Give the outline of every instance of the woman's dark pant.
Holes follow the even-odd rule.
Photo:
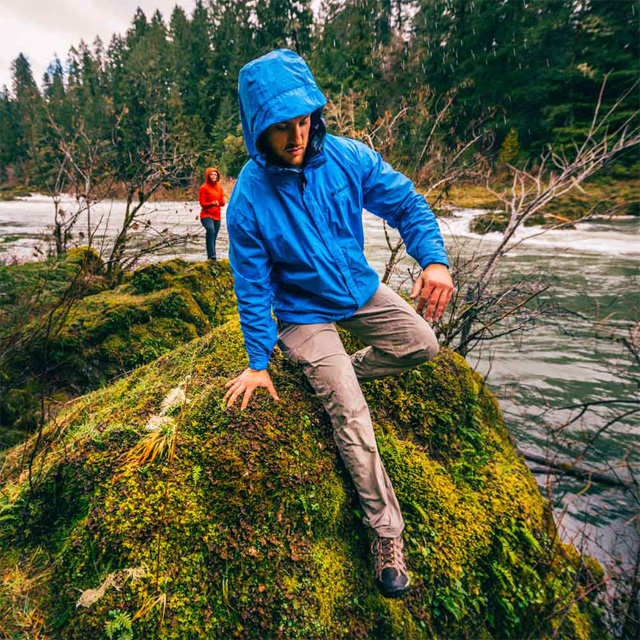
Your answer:
[[[201,218],[201,224],[205,227],[206,233],[206,246],[208,259],[216,259],[216,251],[215,246],[216,240],[221,224],[221,220],[215,220],[210,217],[205,217]]]

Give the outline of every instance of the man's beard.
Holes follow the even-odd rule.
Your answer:
[[[258,137],[256,147],[259,152],[264,155],[267,163],[268,164],[284,168],[298,168],[303,167],[307,159],[307,154],[309,147],[308,143],[306,147],[302,162],[298,164],[294,164],[283,158],[273,150],[267,138],[266,131]],[[292,145],[286,147],[284,151],[286,151],[297,148],[298,145]]]

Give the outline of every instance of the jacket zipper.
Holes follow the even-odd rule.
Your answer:
[[[306,186],[307,185],[307,181],[306,177],[302,171],[300,175],[301,177],[301,191],[302,195],[304,195]]]

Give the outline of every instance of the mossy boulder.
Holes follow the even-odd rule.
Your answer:
[[[474,233],[483,235],[490,232],[503,232],[508,225],[509,219],[506,213],[500,212],[491,212],[493,213],[480,214],[472,219],[470,227],[471,232]]]
[[[97,388],[115,377],[153,360],[180,345],[202,335],[212,327],[225,322],[236,308],[231,271],[227,260],[216,263],[189,263],[177,258],[163,263],[149,265],[134,272],[125,284],[109,291],[96,283],[97,292],[75,298],[64,290],[62,276],[55,271],[48,290],[52,303],[42,306],[39,314],[20,327],[20,348],[14,350],[0,367],[0,423],[5,427],[15,427],[14,436],[36,426],[41,409],[40,402],[43,389],[48,409],[83,393]],[[67,282],[73,266],[81,259],[86,266],[89,260],[70,251],[65,262]],[[35,270],[33,266],[24,265],[20,268]],[[16,289],[25,288],[22,282]],[[99,267],[92,265],[93,272]]]
[[[38,312],[46,309],[57,301],[70,286],[75,285],[74,292],[81,296],[94,294],[105,288],[101,276],[104,266],[102,259],[94,249],[87,247],[73,248],[64,257],[13,265],[0,264],[0,332],[15,323],[14,313],[18,313],[22,322],[29,321],[29,312]]]
[[[330,639],[522,638],[526,637],[601,638],[591,588],[598,579],[576,553],[558,543],[551,513],[505,431],[498,405],[481,378],[457,355],[443,348],[437,359],[402,375],[362,385],[371,409],[380,450],[405,515],[407,556],[414,586],[404,601],[389,601],[376,592],[369,559],[369,543],[354,490],[333,442],[330,423],[299,369],[275,352],[269,369],[282,401],[258,391],[247,411],[224,408],[224,383],[248,366],[238,322],[234,320],[69,405],[37,440],[13,448],[5,457],[0,498],[0,569],[5,579],[0,595],[5,630],[71,639],[111,638]],[[349,350],[359,346],[345,338]]]
[[[526,227],[536,226],[540,226],[545,225],[548,221],[546,217],[542,213],[538,213],[525,220],[524,225]]]

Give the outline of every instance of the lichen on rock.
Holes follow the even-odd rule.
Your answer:
[[[269,369],[282,401],[276,403],[262,389],[246,411],[224,409],[224,383],[244,369],[247,363],[237,318],[73,403],[46,428],[32,463],[31,489],[24,461],[32,458],[33,440],[11,450],[5,457],[0,498],[0,570],[20,565],[22,573],[46,576],[27,597],[42,617],[42,632],[56,638],[98,639],[117,615],[127,622],[135,638],[379,639],[547,637],[570,638],[599,637],[599,616],[588,591],[597,579],[558,542],[550,510],[507,436],[497,404],[482,380],[460,357],[444,348],[435,360],[397,377],[363,383],[382,456],[405,515],[407,557],[414,587],[403,601],[387,601],[375,589],[369,557],[369,542],[352,484],[333,444],[330,422],[299,369],[276,352]],[[172,404],[171,444],[152,460],[129,454],[152,433],[144,428],[176,387],[184,389],[184,401]],[[75,607],[80,593],[101,587],[108,575],[144,565],[150,570],[138,580],[123,581],[119,589],[106,589],[90,607]],[[349,350],[358,347],[345,336]],[[8,604],[0,591],[0,608]]]

